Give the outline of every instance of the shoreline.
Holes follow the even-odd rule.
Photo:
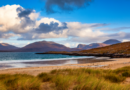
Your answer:
[[[37,67],[52,66],[61,66],[73,64],[84,64],[88,63],[101,62],[106,62],[106,58],[107,59],[109,58],[101,57],[103,58],[99,58],[93,57],[94,58],[90,57],[92,58],[88,57],[79,57],[77,58],[70,58],[56,59],[51,59],[47,60],[49,59],[43,60],[26,60],[25,61],[23,60],[24,61],[20,60],[16,61],[18,60],[14,61],[1,61],[0,64],[0,70],[5,69],[22,68],[31,67]]]
[[[49,61],[62,60],[69,60],[82,59],[87,59],[94,58],[94,56],[90,56],[84,57],[86,56],[83,57],[82,55],[81,57],[77,57],[67,58],[61,58],[47,59],[37,59],[23,60],[10,60],[0,61],[0,63],[4,63],[13,62],[30,62],[43,61]]]
[[[91,56],[100,57],[104,57],[117,58],[130,58],[130,54],[115,54],[117,53],[110,54],[112,53],[108,54],[110,53],[105,54],[104,52],[104,54],[96,53],[88,53],[74,52],[47,52],[43,53],[35,53],[38,54],[60,54],[64,55],[77,56]]]
[[[59,66],[48,66],[36,67],[32,67],[20,68],[6,69],[0,70],[0,74],[28,74],[36,76],[37,75],[40,73],[45,72],[49,72],[53,70],[57,70],[58,68],[58,70],[63,69],[73,69],[82,68],[86,68],[101,69],[113,69],[111,70],[127,66],[130,66],[130,59],[128,58],[117,58],[115,59],[108,59],[111,61],[103,62],[97,62],[82,64],[70,64]]]

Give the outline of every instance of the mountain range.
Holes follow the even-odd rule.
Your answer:
[[[123,54],[130,55],[130,42],[122,42],[124,43],[120,43],[111,45],[105,47],[93,48],[95,49],[84,50],[78,51],[84,53],[97,54],[118,54],[116,55],[120,54],[118,55]]]
[[[14,46],[8,44],[2,43],[0,44],[1,46],[0,47],[0,51],[3,52],[41,52],[56,51],[78,51],[83,49],[74,48],[70,48],[60,44],[54,42],[44,41],[38,41],[40,42],[35,42],[27,45],[21,48],[18,48]]]
[[[112,39],[111,39],[109,40],[108,40],[102,43],[93,43],[89,45],[79,44],[77,48],[70,48],[60,44],[54,42],[44,41],[35,42],[27,45],[21,48],[15,47],[17,46],[10,45],[6,43],[0,43],[0,51],[3,52],[3,51],[8,52],[41,52],[56,51],[77,51],[89,49],[100,47],[102,47],[118,43],[122,43],[120,41]]]
[[[80,49],[86,49],[84,50],[91,49],[101,47],[103,47],[115,44],[120,43],[121,43],[121,41],[113,39],[108,39],[110,40],[107,40],[102,43],[93,43],[88,45],[82,44],[80,44],[76,47]]]
[[[41,42],[30,43],[32,44],[27,45],[24,47],[20,48],[14,51],[23,52],[42,52],[55,51],[78,51],[82,49],[74,48],[70,48],[60,44],[53,42],[43,41],[39,41]]]

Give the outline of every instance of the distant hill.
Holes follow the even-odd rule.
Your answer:
[[[77,49],[78,48],[85,49],[90,49],[100,47],[109,46],[107,44],[101,43],[91,43],[93,44],[85,45],[81,45],[83,44],[78,45]]]
[[[121,43],[121,41],[113,39],[109,39],[111,40],[108,40],[102,43],[111,45],[114,44]]]
[[[17,49],[19,48],[12,45],[5,43],[0,43],[0,50],[12,50]]]
[[[43,41],[39,41],[41,42],[35,42],[25,46],[25,47],[15,50],[13,51],[24,52],[42,52],[55,51],[78,51],[82,49],[73,48],[69,48],[63,45],[53,42]]]
[[[87,45],[83,44],[79,44],[77,47],[77,48],[84,49],[84,50],[96,48],[103,47],[114,44],[121,43],[120,41],[114,39],[110,39],[102,43],[94,43]]]
[[[83,49],[86,45],[84,44],[80,44],[76,47],[79,48]]]
[[[89,45],[79,44],[77,48],[70,48],[60,44],[53,42],[43,41],[35,42],[25,46],[26,47],[18,48],[12,45],[10,45],[6,43],[1,43],[0,46],[0,50],[1,52],[5,51],[12,52],[41,52],[56,51],[77,51],[90,49],[95,48],[104,47],[112,44],[119,43],[120,43],[120,41],[112,39],[110,40],[108,40],[103,43],[93,43]]]
[[[104,47],[97,48],[88,50],[83,50],[79,52],[86,53],[92,53],[105,54],[130,54],[130,42],[123,42],[125,43],[121,43],[108,46]]]

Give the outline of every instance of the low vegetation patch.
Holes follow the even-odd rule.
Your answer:
[[[0,90],[39,90],[40,84],[41,83],[40,80],[30,75],[22,74],[24,75],[19,74],[11,75],[4,74],[0,75]]]
[[[130,90],[130,84],[122,84],[126,79],[126,78],[130,77],[130,67],[125,67],[123,68],[122,68],[115,70],[90,69],[83,69],[85,68],[79,69],[70,69],[58,70],[54,70],[49,73],[42,73],[34,77],[34,76],[23,74],[14,74],[16,75],[2,74],[0,76],[0,90]]]

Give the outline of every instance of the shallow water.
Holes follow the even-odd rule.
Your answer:
[[[51,59],[56,59],[69,58],[73,58],[82,57],[80,56],[71,56],[67,55],[55,54],[35,54],[35,52],[0,52],[0,61],[16,61],[21,60],[19,61],[23,60],[21,61],[27,60],[25,61],[29,60],[27,61],[32,60],[40,60],[45,61]]]
[[[81,62],[78,60],[75,59],[88,58],[93,58],[89,56],[71,56],[67,55],[55,54],[35,54],[35,52],[0,52],[0,69],[16,68],[30,67],[45,66],[55,66],[69,64],[77,64]]]

